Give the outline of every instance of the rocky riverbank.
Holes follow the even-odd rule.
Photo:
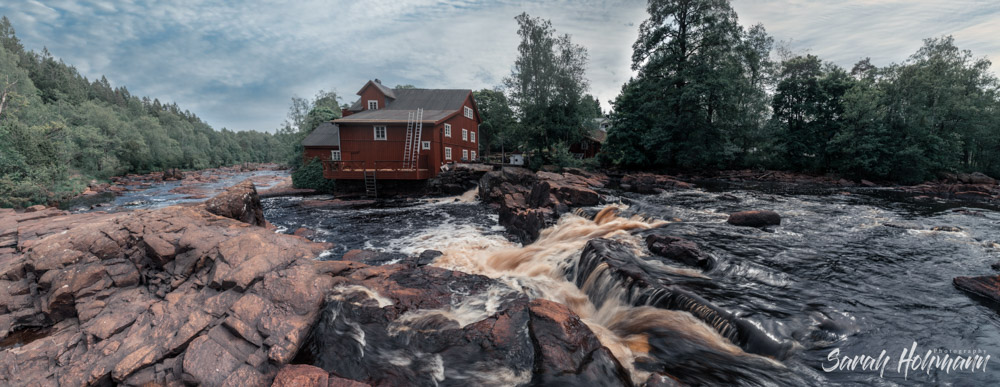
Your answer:
[[[708,181],[740,183],[770,183],[790,186],[840,188],[846,189],[859,188],[885,189],[909,195],[917,199],[929,199],[933,198],[991,203],[1000,203],[1000,187],[997,180],[980,173],[941,173],[938,179],[914,185],[901,185],[886,181],[851,180],[835,175],[817,175],[780,171],[739,170],[697,174],[680,174],[677,178],[689,182],[704,182]]]
[[[331,246],[276,232],[262,219],[259,195],[251,182],[245,182],[202,204],[108,214],[100,212],[72,214],[49,208],[0,212],[0,360],[0,384],[82,385],[129,384],[233,386],[302,385],[303,376],[319,385],[378,385],[443,380],[434,365],[442,356],[479,357],[483,369],[469,370],[465,378],[509,377],[511,382],[594,383],[610,380],[631,384],[621,364],[574,313],[560,304],[528,298],[493,279],[427,266],[436,256],[432,251],[417,257],[392,257],[401,263],[385,265],[380,256],[356,253],[342,261],[318,261],[314,258]],[[416,348],[436,355],[428,357],[425,370],[375,357],[358,358],[343,324],[359,324],[371,348]],[[432,317],[434,310],[448,310],[460,293],[469,304],[496,296],[499,303],[476,313],[468,323]],[[399,336],[399,328],[408,326],[421,334]],[[412,319],[416,315],[427,315],[429,319]]]

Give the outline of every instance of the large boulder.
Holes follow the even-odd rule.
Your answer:
[[[214,214],[237,220],[256,226],[265,226],[265,221],[260,198],[254,185],[249,179],[227,189],[222,193],[206,201],[205,208],[210,212]]]
[[[308,344],[299,358],[330,373],[331,377],[343,378],[373,385],[519,385],[530,383],[567,383],[571,385],[630,385],[629,380],[621,365],[577,316],[565,306],[542,300],[529,301],[525,295],[487,277],[414,264],[395,264],[375,267],[357,267],[341,272]]]
[[[600,205],[601,197],[594,188],[605,187],[608,181],[607,176],[574,169],[561,174],[549,172],[533,173],[525,168],[506,167],[501,170],[487,173],[481,179],[479,185],[479,194],[482,201],[498,210],[500,222],[514,239],[526,244],[535,241],[540,235],[541,230],[554,224],[560,215],[567,212],[574,207]]]
[[[530,319],[529,330],[536,347],[536,366],[534,371],[533,384],[538,385],[609,385],[610,380],[619,385],[631,385],[629,375],[607,347],[603,346],[587,325],[583,323],[577,315],[561,304],[542,299],[535,299],[529,305]]]
[[[755,211],[747,211],[734,213],[729,216],[727,223],[738,226],[755,227],[762,227],[776,225],[780,225],[781,221],[781,216],[776,212],[768,210],[759,210]]]

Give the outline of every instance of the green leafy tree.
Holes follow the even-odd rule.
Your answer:
[[[648,6],[649,18],[640,25],[638,39],[633,46],[632,68],[639,74],[625,85],[621,95],[615,100],[611,131],[604,152],[606,161],[632,167],[651,166],[696,168],[732,166],[755,147],[747,141],[759,127],[766,110],[761,103],[768,80],[767,73],[768,57],[772,42],[760,26],[747,31],[738,25],[736,15],[727,0],[650,0]]]
[[[830,159],[827,154],[827,144],[841,129],[841,118],[844,114],[843,98],[845,93],[854,85],[854,79],[845,71],[837,66],[825,64],[817,56],[807,55],[789,59],[782,63],[782,68],[773,102],[774,117],[781,129],[779,133],[785,152],[785,165],[793,169],[815,171],[827,170]]]
[[[483,89],[473,93],[483,122],[480,124],[479,139],[483,152],[497,152],[511,151],[516,139],[517,120],[505,94],[500,89]]]
[[[162,103],[158,99],[134,96],[123,86],[116,87],[105,77],[90,81],[43,49],[41,53],[25,51],[7,17],[0,19],[0,206],[21,206],[59,201],[81,191],[91,178],[101,179],[124,173],[146,172],[168,168],[202,168],[244,162],[282,161],[287,155],[285,144],[270,133],[215,131],[191,112],[182,109],[175,103]],[[315,106],[337,105],[335,94],[321,93]]]
[[[323,175],[323,167],[321,162],[317,158],[312,158],[301,167],[294,171],[292,175],[293,185],[297,188],[313,189],[321,193],[333,193],[335,186],[335,181],[331,179],[326,179]]]
[[[549,158],[554,146],[558,143],[579,141],[583,136],[584,124],[595,115],[583,102],[585,92],[589,86],[585,74],[588,57],[586,49],[572,42],[569,35],[556,36],[554,28],[549,20],[531,17],[525,12],[515,18],[519,25],[518,34],[521,38],[516,59],[510,76],[504,79],[509,101],[519,123],[517,136],[525,147],[535,151],[544,158]]]

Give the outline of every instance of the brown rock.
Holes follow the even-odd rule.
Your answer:
[[[155,263],[162,267],[167,263],[174,259],[176,255],[176,247],[171,243],[166,241],[158,235],[151,235],[144,238],[143,241],[145,244],[149,257],[153,259]]]
[[[731,214],[727,221],[727,223],[738,226],[757,227],[761,227],[773,225],[780,225],[781,221],[780,215],[773,211],[765,210],[761,211],[748,211],[735,213]]]
[[[25,209],[24,213],[32,213],[44,210],[46,209],[46,206],[42,205],[34,205]]]
[[[327,387],[329,384],[329,374],[322,369],[311,365],[291,364],[283,367],[279,370],[274,380],[273,387]]]
[[[619,184],[623,190],[644,194],[655,194],[667,190],[679,188],[684,189],[691,188],[690,184],[683,182],[677,180],[673,177],[665,175],[657,175],[646,173],[639,173],[623,176]]]
[[[699,247],[693,242],[680,238],[653,234],[648,236],[646,240],[648,249],[655,254],[687,265],[694,266],[709,270],[715,266],[715,262],[713,258],[701,251]]]
[[[338,377],[331,375],[328,382],[328,387],[369,387],[371,385],[360,382],[353,380]]]
[[[610,380],[618,380],[621,385],[630,385],[630,376],[607,348],[603,347],[591,330],[572,312],[566,306],[543,299],[535,299],[528,305],[531,318],[530,327],[532,338],[538,351],[534,372],[536,381],[542,384],[579,385],[591,385],[605,383]]]
[[[263,226],[265,222],[263,215],[263,209],[258,195],[253,183],[248,180],[227,189],[226,191],[207,201],[204,205],[208,211],[214,214],[238,220],[256,226]]]
[[[0,337],[37,327],[40,338],[23,340],[25,345],[0,349],[0,385],[190,384],[240,386],[268,385],[279,368],[299,352],[334,281],[327,273],[348,271],[364,266],[357,264],[334,268],[314,264],[313,258],[324,246],[210,214],[200,207],[187,206],[113,214],[57,215],[49,218],[35,217],[19,223],[19,236],[31,237],[32,246],[25,254],[5,250],[0,256]],[[29,215],[49,213],[49,208]]]
[[[183,364],[184,373],[190,375],[191,379],[203,385],[216,386],[221,385],[231,372],[235,371],[240,365],[241,361],[235,357],[221,345],[206,335],[193,340],[185,353]]]
[[[991,276],[969,277],[958,277],[954,278],[953,283],[956,288],[971,294],[977,296],[996,302],[1000,303],[1000,276],[993,275]]]
[[[311,239],[315,236],[316,232],[307,228],[297,228],[293,233],[293,235],[309,239]]]

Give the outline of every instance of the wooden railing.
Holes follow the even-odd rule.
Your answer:
[[[333,161],[327,160],[323,162],[325,169],[332,171],[341,171],[345,172],[370,170],[385,171],[404,171],[427,170],[428,159],[427,155],[421,155],[418,161],[416,169],[410,168],[409,163],[402,160],[382,160],[370,162],[366,161],[344,160],[346,161]]]

